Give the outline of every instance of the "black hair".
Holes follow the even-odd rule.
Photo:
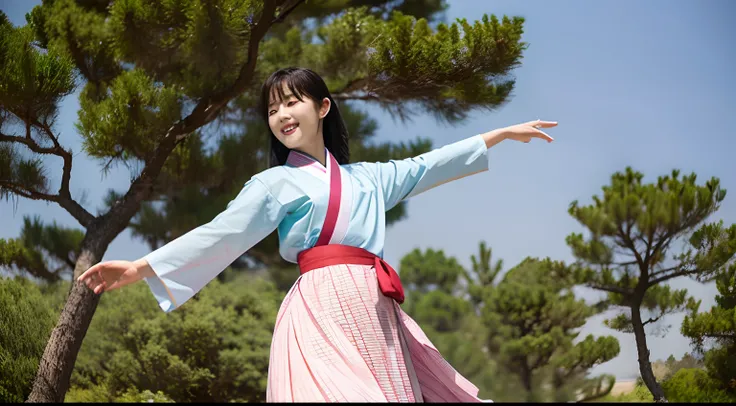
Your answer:
[[[260,107],[262,116],[268,128],[269,99],[273,91],[282,99],[286,96],[282,88],[285,83],[294,96],[301,101],[306,97],[313,100],[319,105],[324,98],[328,98],[331,104],[330,110],[323,120],[323,138],[325,146],[335,158],[340,165],[349,163],[348,131],[339,110],[324,81],[319,75],[310,69],[294,67],[277,70],[266,80],[261,89]],[[284,165],[289,154],[290,150],[277,139],[271,131],[270,138],[270,167]]]

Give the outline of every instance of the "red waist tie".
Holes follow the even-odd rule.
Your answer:
[[[369,265],[374,265],[380,289],[384,295],[392,298],[400,304],[404,302],[404,293],[399,276],[396,272],[387,262],[375,255],[361,248],[343,245],[332,244],[317,246],[300,252],[297,257],[297,261],[300,269],[300,273],[304,274],[312,270],[328,266],[344,264]]]

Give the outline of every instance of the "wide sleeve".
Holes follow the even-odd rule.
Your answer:
[[[488,170],[488,149],[481,135],[477,135],[445,146],[420,155],[415,157],[402,160],[392,160],[388,162],[371,164],[383,193],[385,202],[385,210],[389,210],[403,200],[448,182]]]
[[[278,225],[285,216],[285,209],[273,196],[265,184],[257,178],[252,178],[244,186],[240,193],[228,204],[227,208],[208,223],[198,227],[143,257],[150,265],[156,275],[145,279],[162,309],[166,312],[176,309],[198,292],[237,258],[276,229]]]

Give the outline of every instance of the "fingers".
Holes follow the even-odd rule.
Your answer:
[[[555,121],[548,121],[536,120],[529,123],[530,124],[534,127],[539,128],[551,128],[557,126],[558,123]]]
[[[106,264],[104,263],[98,263],[90,268],[78,277],[78,281],[85,283],[86,286],[97,294],[101,293],[106,287],[106,283],[102,275],[101,271],[105,268]]]
[[[104,263],[97,263],[84,272],[78,277],[78,281],[83,281],[83,282],[90,279],[93,275],[97,274],[105,265]]]
[[[99,294],[103,292],[106,288],[106,285],[104,281],[102,283],[96,286],[93,290],[95,294]]]
[[[553,138],[544,132],[540,130],[536,130],[535,138],[536,137],[545,140],[548,142],[550,142],[554,141],[554,138]]]

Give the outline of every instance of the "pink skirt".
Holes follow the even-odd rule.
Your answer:
[[[483,402],[477,397],[478,389],[461,375],[445,360],[416,323],[400,307],[394,300],[383,295],[379,289],[374,267],[366,265],[334,265],[313,270],[300,276],[283,301],[278,314],[271,347],[267,391],[267,402]]]

